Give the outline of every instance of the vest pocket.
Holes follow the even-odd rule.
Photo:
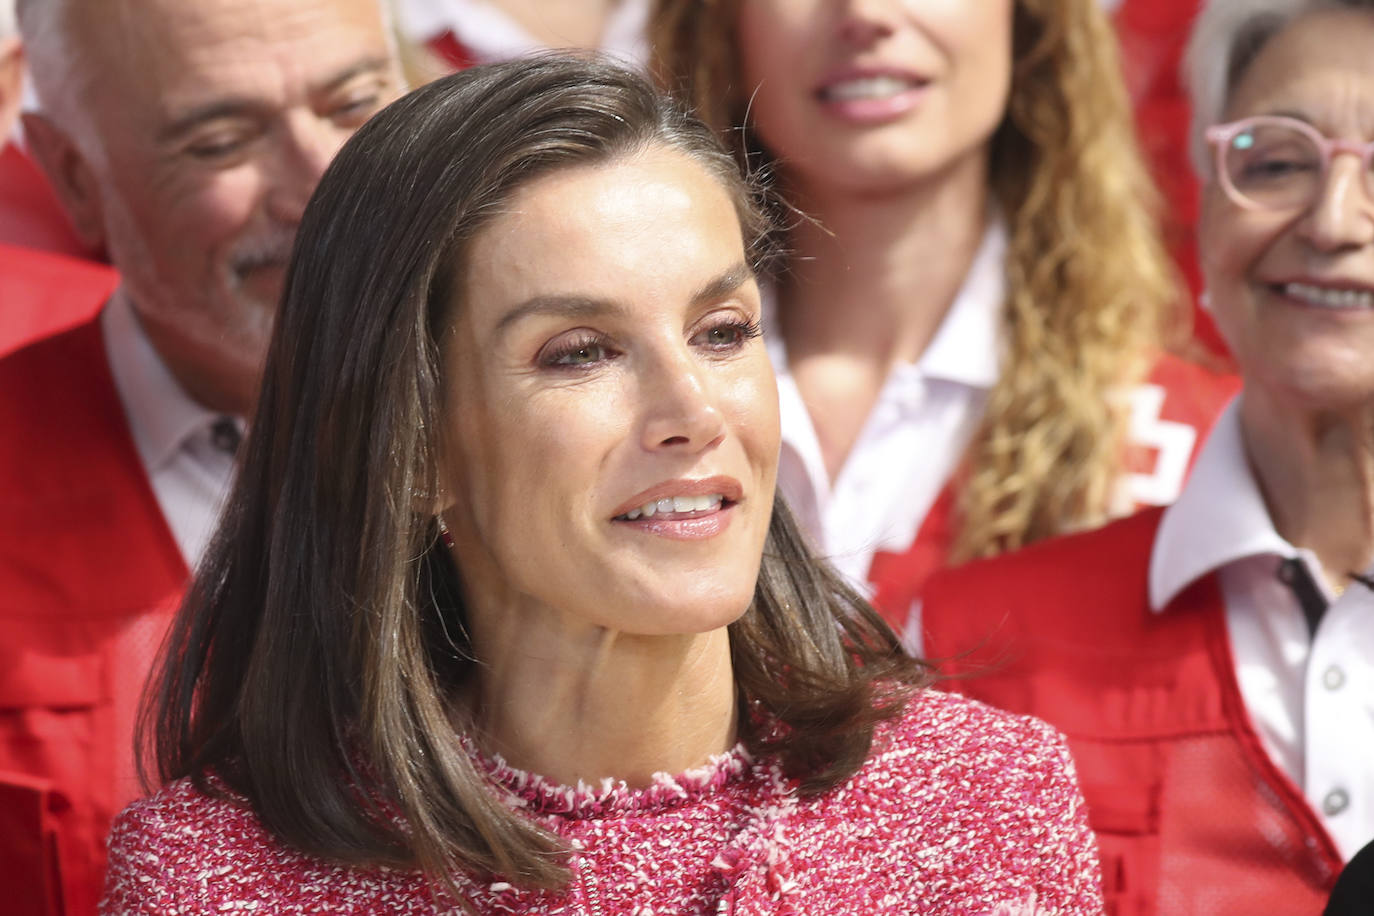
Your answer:
[[[1116,916],[1152,916],[1156,911],[1160,861],[1160,785],[1153,781],[1130,782],[1116,781],[1105,783],[1083,783],[1090,824],[1097,838],[1103,876],[1103,890],[1107,913]]]

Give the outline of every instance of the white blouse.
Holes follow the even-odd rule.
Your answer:
[[[878,550],[902,552],[914,541],[922,521],[959,464],[981,420],[988,394],[999,377],[1002,348],[1001,318],[1005,296],[1006,229],[1001,221],[990,223],[963,284],[930,344],[917,362],[897,367],[889,376],[849,455],[834,481],[830,481],[810,412],[789,370],[785,342],[774,329],[776,305],[767,297],[764,316],[765,338],[778,380],[783,444],[780,457],[779,487],[818,551],[854,584],[864,589],[873,554]]]
[[[1374,837],[1374,591],[1353,582],[1337,597],[1324,582],[1319,562],[1311,551],[1293,546],[1277,534],[1247,458],[1237,400],[1226,409],[1203,447],[1186,487],[1163,517],[1152,549],[1149,583],[1151,608],[1158,614],[1193,581],[1218,571],[1226,609],[1226,619],[1239,688],[1247,711],[1269,756],[1300,788],[1347,860]],[[1278,564],[1288,558],[1303,563],[1330,603],[1313,636],[1294,592],[1277,578]]]

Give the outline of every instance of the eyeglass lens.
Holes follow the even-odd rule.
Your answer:
[[[1324,172],[1323,153],[1310,136],[1295,128],[1279,124],[1257,124],[1235,135],[1226,147],[1224,159],[1227,176],[1234,190],[1252,203],[1265,208],[1281,209],[1305,206],[1321,193]],[[1366,173],[1367,186],[1374,192],[1374,178]]]

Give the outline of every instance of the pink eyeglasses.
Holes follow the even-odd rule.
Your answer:
[[[1342,152],[1361,157],[1366,192],[1374,200],[1374,143],[1364,144],[1328,138],[1304,121],[1282,116],[1258,116],[1207,128],[1206,140],[1214,147],[1216,171],[1224,191],[1233,202],[1248,209],[1281,210],[1306,209],[1321,193],[1334,156]]]

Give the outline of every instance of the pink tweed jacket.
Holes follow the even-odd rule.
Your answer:
[[[902,719],[879,729],[869,761],[849,780],[820,796],[802,797],[774,763],[737,749],[698,769],[636,789],[608,781],[598,786],[561,787],[493,760],[479,758],[509,803],[564,837],[570,849],[574,880],[561,892],[527,891],[504,881],[458,876],[469,905],[478,914],[775,914],[973,916],[1083,916],[1102,913],[1099,867],[1064,740],[1039,720],[1009,715],[961,698],[929,691],[916,695]],[[304,856],[268,834],[250,808],[202,794],[182,780],[125,810],[112,832],[104,914],[272,913],[423,914],[458,912],[415,872],[346,867]]]

